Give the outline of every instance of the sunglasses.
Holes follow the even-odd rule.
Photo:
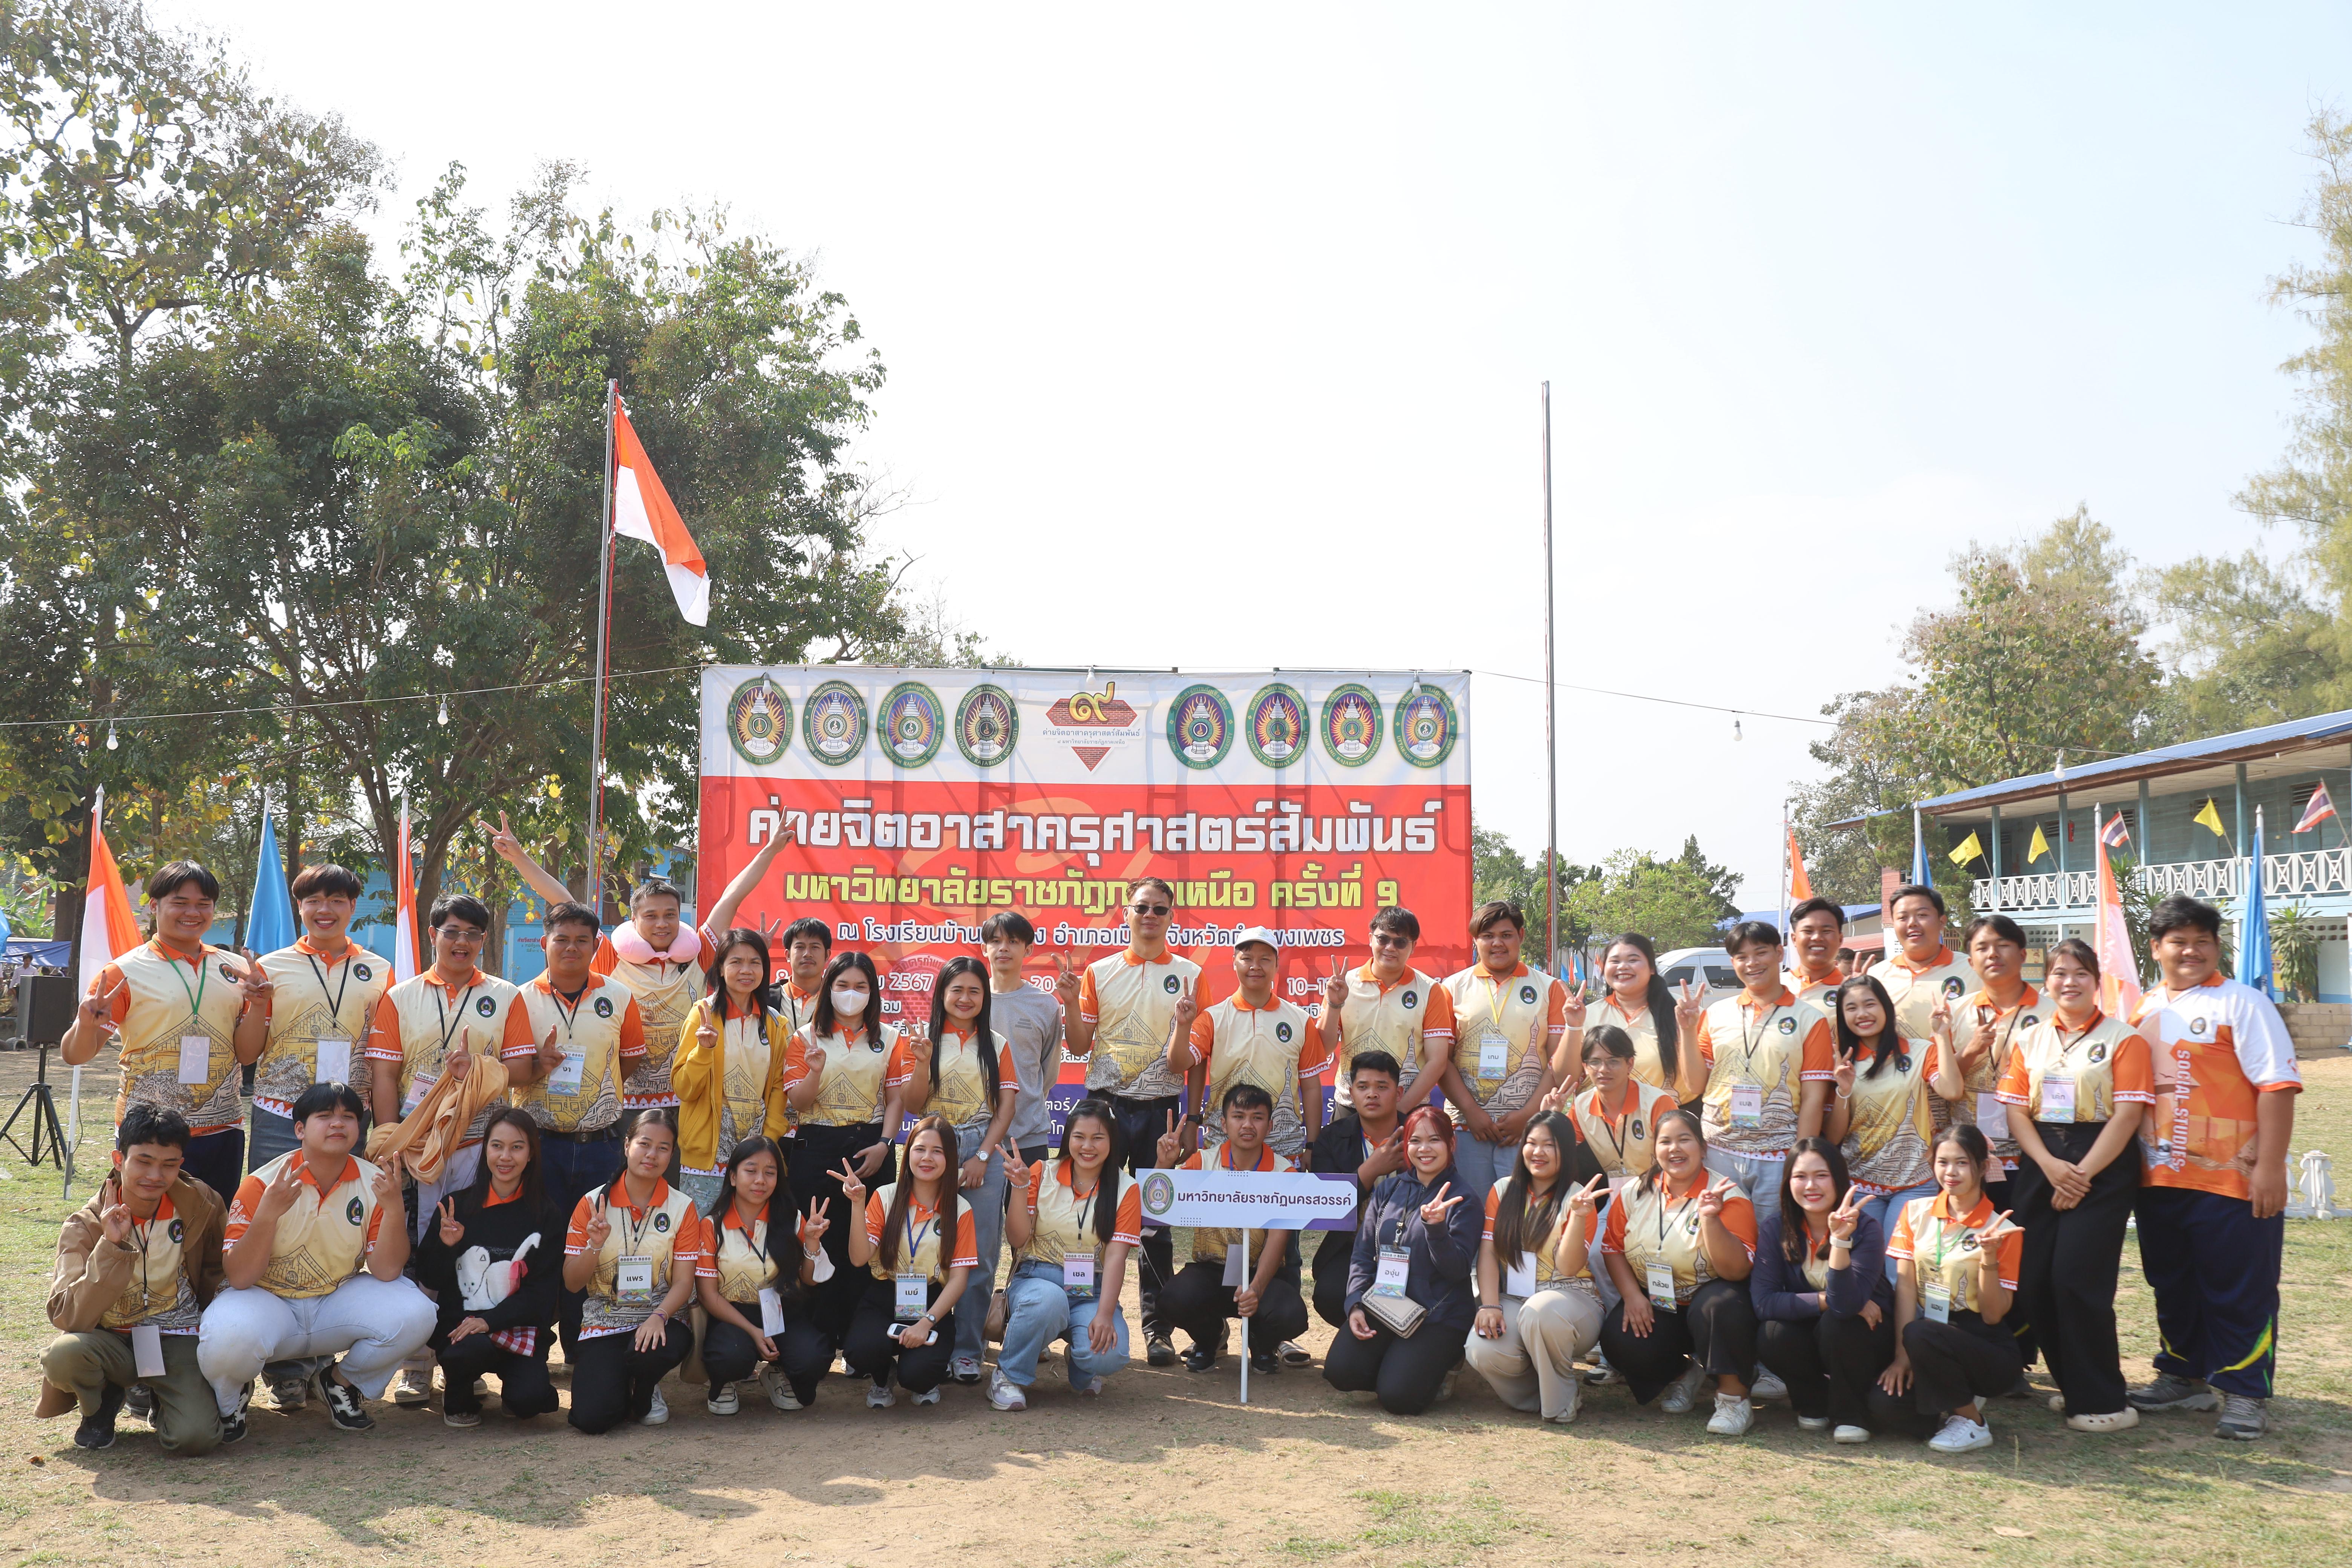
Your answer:
[[[1143,915],[1165,915],[1171,912],[1171,906],[1165,903],[1139,903],[1130,906],[1132,913]]]

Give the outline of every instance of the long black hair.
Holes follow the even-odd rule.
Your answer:
[[[709,1212],[714,1241],[737,1201],[736,1178],[739,1168],[751,1156],[765,1153],[776,1163],[777,1182],[761,1217],[767,1221],[767,1242],[779,1291],[788,1297],[801,1289],[800,1272],[803,1257],[796,1200],[789,1177],[786,1157],[778,1142],[764,1136],[755,1136],[737,1142],[726,1164],[719,1191]]]
[[[1645,1000],[1657,1040],[1662,1070],[1670,1085],[1677,1080],[1679,1031],[1675,1016],[1675,997],[1657,969],[1655,945],[1648,936],[1636,932],[1624,932],[1615,937],[1607,946],[1612,949],[1620,944],[1630,945],[1643,955],[1652,972]]]
[[[1810,1136],[1798,1139],[1787,1151],[1780,1197],[1782,1255],[1788,1261],[1801,1265],[1810,1258],[1810,1232],[1806,1212],[1794,1197],[1790,1174],[1799,1155],[1810,1152],[1822,1157],[1832,1179],[1834,1193],[1832,1208],[1842,1205],[1852,1185],[1848,1166],[1839,1143],[1823,1137]]]
[[[759,954],[761,978],[751,993],[754,1015],[763,1019],[770,1009],[770,986],[772,983],[772,963],[767,938],[755,929],[736,927],[723,932],[715,944],[715,955],[708,973],[706,1001],[717,1022],[724,1023],[729,998],[722,969],[727,956],[737,946],[750,947]]]
[[[1849,993],[1864,987],[1875,994],[1882,1009],[1883,1025],[1871,1047],[1872,1058],[1863,1076],[1874,1079],[1891,1058],[1900,1056],[1907,1058],[1908,1054],[1890,994],[1874,974],[1853,975],[1840,985],[1832,998],[1837,1055],[1847,1059],[1855,1059],[1865,1042],[1847,1025],[1843,1005]]]
[[[1057,1158],[1066,1165],[1070,1161],[1069,1132],[1080,1117],[1096,1121],[1104,1128],[1109,1139],[1109,1152],[1099,1176],[1094,1211],[1097,1239],[1107,1247],[1114,1238],[1119,1198],[1120,1172],[1126,1162],[1126,1142],[1112,1106],[1103,1098],[1090,1098],[1078,1102],[1066,1116],[1064,1136]]]
[[[877,973],[872,960],[863,952],[850,950],[835,954],[828,963],[820,980],[811,1024],[815,1037],[823,1038],[838,1032],[838,1024],[831,1000],[831,991],[836,978],[853,968],[864,975],[868,984],[869,997],[862,1026],[873,1038],[879,1040],[881,994]]]
[[[625,1183],[628,1166],[626,1150],[636,1131],[649,1126],[660,1126],[669,1131],[673,1144],[669,1173],[663,1178],[666,1182],[675,1175],[677,1165],[677,1120],[676,1109],[667,1107],[649,1107],[632,1112],[625,1121],[622,1132],[623,1156],[610,1179],[592,1194],[596,1206],[609,1206],[611,1193],[621,1186],[625,1197]]]
[[[529,1157],[520,1179],[520,1198],[534,1215],[544,1206],[541,1131],[531,1114],[520,1107],[509,1105],[493,1111],[485,1125],[480,1144],[486,1148],[490,1131],[504,1123],[521,1128],[529,1147]],[[488,1205],[492,1184],[492,1174],[486,1156],[479,1160],[477,1176],[466,1190],[458,1207],[466,1213],[478,1214]]]
[[[1570,1177],[1568,1164],[1575,1133],[1570,1120],[1556,1110],[1544,1110],[1532,1117],[1526,1127],[1513,1171],[1497,1199],[1493,1224],[1494,1243],[1498,1258],[1515,1259],[1528,1248],[1526,1237],[1549,1237],[1554,1228]],[[1555,1143],[1557,1166],[1550,1189],[1530,1205],[1533,1177],[1525,1159],[1524,1140],[1541,1128]]]
[[[935,1133],[941,1142],[945,1163],[938,1184],[939,1257],[943,1270],[953,1257],[959,1220],[960,1153],[955,1126],[934,1113],[920,1117],[909,1130],[877,1256],[885,1270],[896,1272],[898,1263],[898,1251],[905,1228],[914,1179],[911,1169],[911,1153],[914,1141],[927,1131]],[[856,1217],[862,1226],[863,1215]]]
[[[991,975],[987,965],[979,959],[967,955],[950,959],[941,969],[933,983],[929,1020],[929,1037],[933,1046],[930,1068],[932,1090],[939,1089],[942,1072],[941,1060],[949,1024],[943,996],[950,982],[967,975],[978,978],[982,988],[981,1008],[973,1022],[975,1048],[986,1087],[986,1104],[992,1114],[1000,1089],[998,1065],[992,1026]]]

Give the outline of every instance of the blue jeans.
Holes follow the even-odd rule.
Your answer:
[[[1764,1156],[1710,1147],[1704,1161],[1707,1170],[1738,1184],[1759,1211],[1773,1212],[1778,1208],[1785,1161],[1784,1152]]]
[[[1900,1215],[1905,1205],[1915,1199],[1937,1196],[1941,1188],[1932,1180],[1923,1184],[1916,1185],[1894,1194],[1867,1195],[1857,1205],[1860,1213],[1878,1220],[1883,1237],[1891,1237],[1895,1221]],[[1885,1272],[1890,1282],[1897,1281],[1900,1261],[1890,1255],[1885,1261]]]
[[[1490,1190],[1510,1175],[1516,1162],[1517,1144],[1488,1142],[1473,1136],[1465,1127],[1457,1126],[1454,1142],[1454,1166],[1459,1181],[1457,1190],[1470,1197],[1473,1205],[1482,1207]]]
[[[299,1147],[299,1141],[290,1118],[265,1109],[257,1103],[251,1110],[249,1143],[247,1161],[247,1173]]]
[[[582,1197],[610,1181],[620,1170],[623,1144],[617,1138],[581,1143],[550,1136],[541,1137],[542,1184],[551,1203],[558,1205],[567,1220]]]
[[[1129,1364],[1129,1330],[1117,1301],[1105,1302],[1100,1297],[1073,1298],[1064,1287],[1059,1266],[1029,1259],[1018,1264],[1008,1284],[1008,1318],[998,1356],[998,1368],[1010,1382],[1025,1388],[1034,1384],[1038,1358],[1048,1345],[1066,1336],[1071,1386],[1077,1390],[1087,1389]],[[1109,1352],[1097,1355],[1089,1347],[1089,1329],[1098,1309],[1110,1310],[1114,1319],[1114,1345]]]
[[[971,1310],[959,1312],[953,1352],[955,1359],[968,1358],[977,1366],[982,1359],[985,1347],[985,1320],[998,1268],[1007,1197],[1008,1177],[1003,1152],[1000,1149],[990,1155],[980,1187],[960,1194],[972,1215],[978,1266],[971,1275],[966,1299],[973,1304]]]

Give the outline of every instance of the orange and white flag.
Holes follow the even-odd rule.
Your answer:
[[[614,526],[615,532],[651,542],[662,552],[665,568],[682,617],[697,626],[707,625],[709,602],[709,570],[682,519],[657,476],[616,395],[613,411],[614,449]]]
[[[2096,844],[2097,905],[2093,944],[2101,973],[2101,1007],[2111,1016],[2128,1019],[2141,999],[2142,990],[2138,981],[2139,968],[2132,952],[2128,928],[2104,834]]]
[[[1787,837],[1787,849],[1789,860],[1789,879],[1788,891],[1791,905],[1807,900],[1814,897],[1793,827],[1783,823]]]
[[[101,785],[94,801],[90,827],[90,859],[81,931],[79,976],[81,994],[89,995],[104,968],[141,945],[143,939],[117,863],[102,831],[104,792]]]
[[[419,973],[415,894],[410,840],[410,821],[407,799],[403,795],[395,858],[395,909],[393,961],[393,979],[395,984],[413,978]]]

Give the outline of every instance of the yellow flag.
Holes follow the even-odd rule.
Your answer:
[[[2042,827],[2038,824],[2034,828],[2028,848],[2028,865],[2050,854],[2050,847]]]
[[[1983,856],[1984,852],[1977,834],[1973,830],[1961,843],[1950,851],[1949,858],[1956,865],[1964,866]]]
[[[2218,837],[2222,837],[2226,840],[2229,836],[2223,825],[2214,799],[2210,797],[2202,808],[2192,819],[2195,824],[2205,826]]]

